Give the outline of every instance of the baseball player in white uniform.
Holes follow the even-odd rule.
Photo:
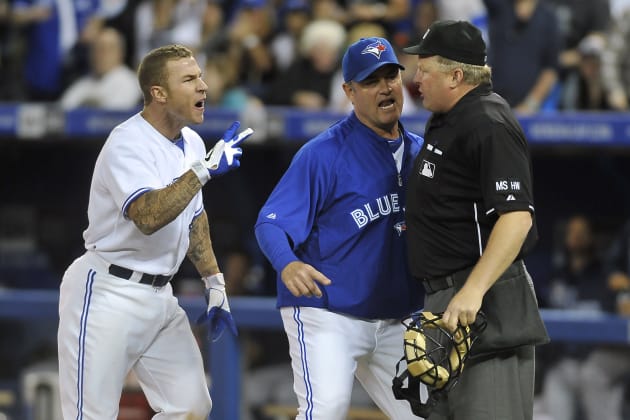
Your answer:
[[[144,97],[144,109],[118,126],[111,132],[97,159],[92,180],[88,209],[89,226],[84,233],[86,252],[72,263],[64,274],[60,289],[58,342],[60,382],[63,417],[67,420],[116,420],[125,377],[131,370],[135,373],[152,409],[157,413],[153,419],[207,419],[212,407],[201,354],[185,313],[174,296],[169,282],[187,255],[206,284],[208,307],[206,316],[213,337],[217,338],[226,327],[236,332],[225,293],[224,281],[213,252],[201,189],[206,182],[239,166],[242,150],[237,146],[253,132],[249,128],[237,136],[238,122],[233,124],[207,155],[203,140],[186,124],[200,124],[203,120],[207,86],[201,78],[201,71],[189,49],[175,44],[152,50],[139,66],[138,77]]]

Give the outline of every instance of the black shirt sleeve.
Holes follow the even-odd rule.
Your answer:
[[[494,121],[481,140],[480,145],[480,179],[484,205],[488,213],[495,212],[499,214],[512,211],[534,211],[531,170],[529,157],[526,145],[518,133],[513,132],[503,124]]]

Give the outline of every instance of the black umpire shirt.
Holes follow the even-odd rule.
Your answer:
[[[406,213],[410,269],[413,276],[420,279],[441,277],[474,265],[482,254],[493,226],[501,213],[524,210],[534,213],[531,160],[523,130],[505,100],[493,92],[490,84],[482,84],[469,92],[447,113],[434,113],[427,122],[422,149],[417,158],[409,178]],[[538,237],[535,221],[520,252],[519,259],[533,246]]]

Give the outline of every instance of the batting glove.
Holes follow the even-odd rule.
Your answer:
[[[222,175],[240,166],[240,158],[242,154],[242,150],[239,145],[255,131],[249,127],[237,135],[235,134],[240,126],[240,121],[235,121],[228,129],[223,136],[207,154],[203,164],[207,168],[211,178]]]
[[[208,305],[207,311],[200,316],[197,321],[198,324],[209,322],[209,336],[213,342],[218,340],[227,326],[235,336],[238,335],[236,325],[230,312],[230,309],[225,289],[225,282],[222,272],[214,275],[202,278],[206,287],[204,294]]]

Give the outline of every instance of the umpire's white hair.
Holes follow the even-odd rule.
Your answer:
[[[337,21],[325,19],[311,21],[304,29],[301,37],[300,46],[300,53],[304,56],[308,55],[313,47],[324,46],[339,52],[344,45],[347,33],[345,27]]]

